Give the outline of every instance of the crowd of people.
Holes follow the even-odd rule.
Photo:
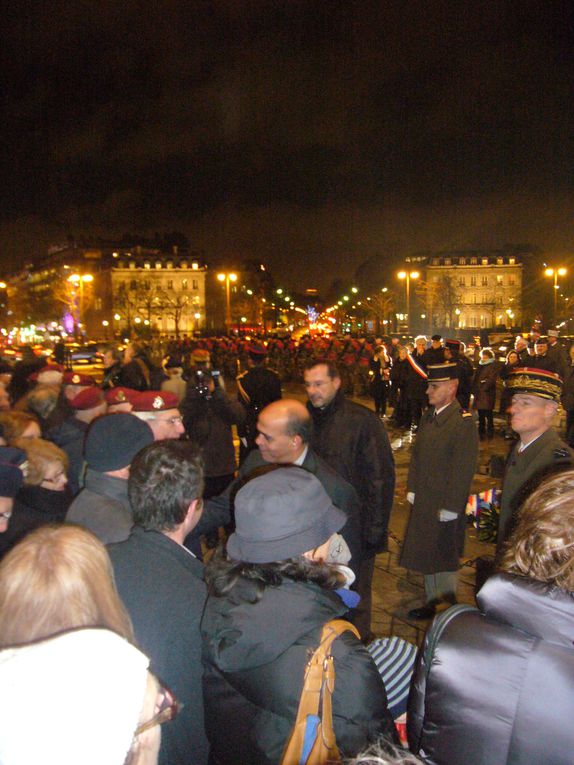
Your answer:
[[[61,762],[155,765],[297,765],[283,756],[297,716],[307,665],[326,627],[342,618],[351,622],[332,643],[329,711],[339,756],[349,763],[566,765],[572,761],[574,569],[574,453],[554,429],[560,401],[567,411],[568,443],[574,421],[572,361],[551,330],[548,337],[519,338],[503,364],[489,348],[476,349],[476,369],[460,341],[420,336],[403,345],[398,338],[206,339],[167,342],[160,364],[138,345],[105,350],[103,380],[36,358],[2,369],[0,410],[0,763]],[[411,620],[429,620],[430,628],[413,667],[410,694],[399,711],[389,700],[398,669],[393,657],[383,666],[374,662],[371,591],[376,556],[387,549],[388,525],[395,497],[395,464],[387,430],[390,425],[413,432],[406,498],[410,511],[399,565],[424,575],[424,600],[408,613]],[[512,438],[503,484],[496,561],[472,608],[457,605],[457,572],[465,538],[465,508],[476,466],[480,439],[492,437],[499,380],[503,382],[501,406]],[[284,396],[283,382],[301,380],[308,402]],[[373,408],[352,401],[350,393],[372,396]],[[396,720],[406,710],[407,740]]]

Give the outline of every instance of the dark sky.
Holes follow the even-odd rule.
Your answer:
[[[351,274],[360,262],[375,254],[404,254],[423,249],[531,243],[549,251],[571,251],[574,214],[574,136],[573,113],[574,33],[571,3],[522,0],[393,1],[227,0],[221,2],[171,1],[18,0],[7,7],[1,53],[3,119],[0,242],[4,264],[43,252],[47,244],[71,234],[117,235],[127,231],[142,233],[180,229],[214,264],[234,255],[265,258],[278,278],[298,286],[325,285],[334,276]]]

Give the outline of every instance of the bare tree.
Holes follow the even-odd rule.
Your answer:
[[[158,296],[163,314],[173,319],[176,338],[179,338],[181,320],[185,313],[192,307],[193,303],[192,297],[188,291],[183,289],[177,290],[172,289],[168,291],[158,291]]]
[[[386,320],[390,325],[393,313],[396,307],[396,294],[391,291],[377,293],[371,295],[369,301],[362,301],[362,307],[365,308],[367,315],[375,319],[377,326],[377,332],[381,332],[381,327]]]

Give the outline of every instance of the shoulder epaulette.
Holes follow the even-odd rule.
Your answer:
[[[473,416],[471,412],[463,408],[462,408],[459,410],[462,417],[463,418],[472,418]]]
[[[567,458],[570,457],[570,453],[568,449],[564,448],[556,448],[553,453],[554,457],[559,459],[563,458]]]

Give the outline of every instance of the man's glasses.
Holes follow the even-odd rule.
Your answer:
[[[159,711],[148,721],[139,725],[135,732],[135,737],[147,730],[155,726],[174,719],[182,709],[183,705],[179,703],[175,696],[167,687],[161,686],[159,692],[162,696]]]

